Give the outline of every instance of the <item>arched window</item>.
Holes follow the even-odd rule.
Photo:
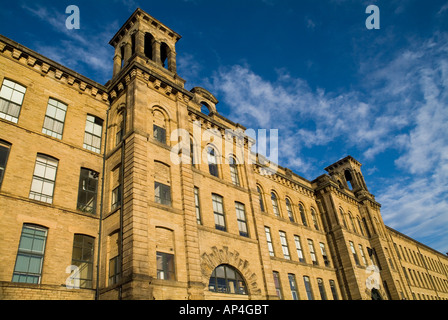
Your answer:
[[[271,192],[271,200],[274,214],[277,216],[280,216],[280,213],[278,204],[278,200],[276,194],[273,192]]]
[[[207,154],[209,169],[209,173],[214,176],[217,177],[219,177],[218,166],[218,160],[215,149],[212,147],[208,147],[207,150]]]
[[[22,228],[22,232],[17,253],[12,282],[39,284],[41,283],[42,269],[45,252],[48,230],[47,228],[40,226],[28,224],[24,224]]]
[[[354,220],[351,213],[349,211],[348,215],[349,213],[349,217],[352,229],[353,229],[353,232],[357,233],[357,231],[355,225]]]
[[[57,171],[58,165],[58,160],[52,157],[42,154],[38,154],[37,156],[29,198],[35,200],[52,204]]]
[[[169,206],[173,205],[172,204],[171,187],[171,171],[170,166],[164,163],[158,161],[154,161],[154,182],[155,180],[154,186],[155,202],[161,204]]]
[[[303,206],[300,202],[299,204],[299,210],[302,222],[304,226],[307,226],[307,222],[305,214],[305,211]]]
[[[383,237],[383,235],[381,231],[381,227],[377,219],[375,217],[374,219],[377,230],[377,234],[381,237]]]
[[[153,60],[153,44],[154,38],[150,33],[146,33],[145,36],[144,54],[148,59]]]
[[[87,235],[79,234],[75,234],[74,237],[72,257],[72,264],[78,267],[79,272],[74,274],[75,276],[75,283],[78,282],[80,288],[93,288],[93,278],[94,260],[94,256],[95,238]]]
[[[238,167],[237,162],[233,156],[229,157],[229,164],[232,183],[237,186],[240,186],[240,180],[238,171]]]
[[[345,214],[342,208],[339,208],[340,213],[344,227],[347,229],[348,228],[347,225],[345,217]]]
[[[263,198],[263,194],[261,189],[258,185],[257,187],[257,191],[259,196],[259,200],[260,208],[262,212],[265,212],[265,210]]]
[[[357,220],[360,231],[363,236],[365,236],[364,230],[363,230],[360,218],[361,217],[357,216]]]
[[[196,167],[196,163],[195,150],[195,146],[194,142],[192,138],[190,138],[190,160],[193,167]]]
[[[170,49],[166,43],[161,43],[160,54],[162,66],[165,68],[168,68],[169,66],[169,62],[168,60]]]
[[[350,189],[351,190],[353,190],[353,179],[351,174],[349,170],[345,170],[344,174],[345,176],[345,178]]]
[[[362,218],[363,223],[366,231],[367,232],[367,236],[370,238],[371,236],[370,231],[368,227],[367,222],[365,218]]]
[[[213,272],[210,278],[209,285],[209,290],[213,292],[231,294],[248,295],[247,288],[244,279],[238,271],[238,270],[231,266],[227,265],[219,265]]]
[[[161,143],[166,144],[167,144],[167,133],[166,135],[168,125],[167,124],[167,118],[160,108],[154,108],[153,111],[153,133],[154,139]]]
[[[319,230],[318,222],[316,213],[314,209],[315,208],[311,208],[311,215],[314,226],[316,230]]]
[[[294,215],[292,209],[291,203],[289,199],[290,198],[286,198],[286,206],[288,214],[288,216],[291,222],[295,222]]]

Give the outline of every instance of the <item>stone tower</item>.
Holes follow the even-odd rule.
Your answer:
[[[102,298],[137,299],[151,299],[160,277],[158,266],[174,255],[175,247],[181,247],[175,241],[184,242],[185,253],[175,253],[178,260],[185,257],[190,269],[177,277],[177,292],[177,298],[201,298],[195,293],[204,291],[202,285],[195,291],[200,277],[200,268],[197,261],[199,255],[197,237],[182,241],[184,232],[194,232],[196,227],[191,166],[171,166],[170,155],[171,148],[176,142],[170,140],[170,133],[175,129],[188,127],[187,103],[194,98],[194,94],[184,89],[185,81],[177,76],[175,44],[181,37],[169,28],[138,8],[109,43],[115,48],[113,77],[109,84],[111,103],[109,114],[106,160],[106,175],[105,203],[110,207],[103,222],[103,240],[102,271],[109,275],[109,283],[102,283],[102,287],[111,288],[103,293]],[[157,298],[163,297],[163,292],[159,291]],[[116,265],[111,263],[111,259],[116,259]],[[116,287],[111,286],[111,282],[118,283]],[[180,196],[171,197],[173,193]]]

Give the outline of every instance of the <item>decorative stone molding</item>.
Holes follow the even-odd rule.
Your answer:
[[[42,69],[41,69],[43,73],[48,73],[50,69],[50,65],[46,63],[42,63]]]
[[[29,66],[34,67],[34,64],[35,66],[37,60],[35,60],[37,59],[31,56],[28,56],[27,63]]]
[[[250,268],[250,264],[248,260],[244,260],[240,257],[240,253],[236,250],[230,251],[228,247],[224,246],[220,249],[215,246],[211,248],[212,253],[206,253],[202,254],[201,259],[201,270],[203,278],[203,281],[207,287],[207,285],[211,275],[215,268],[221,265],[226,264],[235,267],[241,274],[244,278],[250,295],[261,295],[261,290],[257,282],[257,276]]]
[[[105,87],[87,78],[82,76],[71,70],[41,55],[36,53],[5,37],[0,34],[0,54],[5,55],[9,55],[15,59],[21,64],[32,68],[36,71],[40,71],[42,76],[53,75],[55,79],[70,86],[74,86],[75,84],[79,84],[79,89],[106,102],[108,101],[108,96]]]
[[[306,196],[313,199],[316,199],[314,192],[303,186],[298,182],[293,180],[289,180],[293,177],[284,177],[275,172],[271,172],[269,168],[266,168],[258,164],[253,167],[254,173],[258,174],[270,179],[277,183],[281,184],[296,191],[297,191]]]
[[[64,73],[60,70],[56,70],[55,73],[55,78],[59,80],[60,80],[63,74]]]
[[[13,58],[18,59],[21,57],[22,53],[23,52],[14,48],[12,52],[12,54]]]

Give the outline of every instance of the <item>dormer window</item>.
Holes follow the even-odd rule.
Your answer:
[[[211,111],[210,107],[205,103],[202,103],[201,106],[201,113],[205,114],[206,115],[210,115]]]

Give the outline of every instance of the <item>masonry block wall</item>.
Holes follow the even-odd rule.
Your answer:
[[[104,86],[58,64],[0,35],[0,149],[2,153],[0,189],[0,299],[146,299],[286,299],[371,300],[373,284],[382,299],[448,299],[448,257],[384,225],[380,211],[381,206],[369,191],[362,175],[360,163],[349,156],[326,168],[327,173],[310,181],[281,166],[274,173],[250,151],[253,140],[244,134],[244,127],[219,114],[217,97],[203,88],[185,89],[185,82],[176,72],[176,43],[182,38],[175,32],[138,8],[109,43],[115,50],[112,79]],[[49,126],[50,98],[66,106],[61,136],[52,136],[44,129]],[[79,288],[71,289],[72,277],[82,280]],[[79,275],[70,274],[72,265],[82,268]],[[89,198],[89,211],[81,206],[83,197]],[[22,95],[19,115],[14,113]],[[89,179],[81,173],[89,168]],[[208,128],[213,134],[201,135]]]

